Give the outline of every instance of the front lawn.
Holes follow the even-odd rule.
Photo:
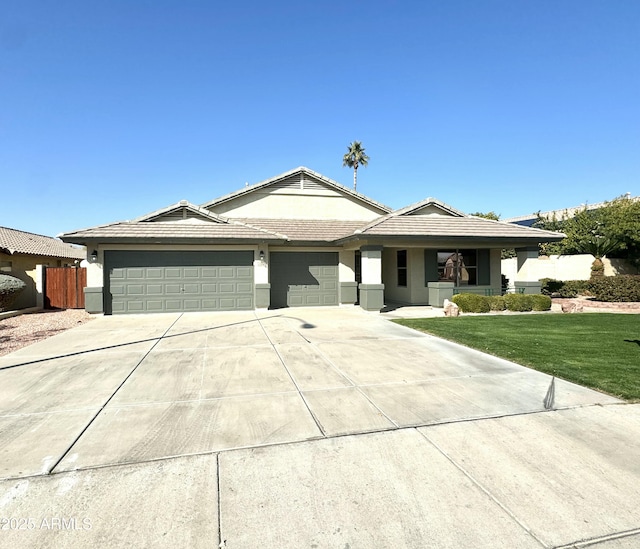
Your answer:
[[[445,318],[407,319],[395,320],[400,324],[489,353],[581,385],[600,390],[614,396],[628,400],[640,400],[640,314],[583,313],[579,314],[544,314],[500,315]]]

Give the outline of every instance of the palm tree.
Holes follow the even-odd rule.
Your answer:
[[[354,191],[357,191],[357,170],[360,165],[367,167],[369,158],[365,153],[365,149],[362,146],[361,142],[355,141],[348,146],[348,152],[343,157],[343,166],[347,166],[354,169]]]
[[[595,259],[591,267],[591,278],[604,276],[604,265],[602,261],[602,257],[619,249],[620,243],[608,237],[594,234],[593,235],[584,239],[580,243],[581,252],[593,255]]]

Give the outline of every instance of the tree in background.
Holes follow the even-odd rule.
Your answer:
[[[357,171],[359,166],[361,165],[366,167],[368,165],[369,157],[365,154],[365,150],[361,143],[362,142],[354,141],[348,145],[348,152],[343,157],[343,167],[347,166],[354,169],[354,191],[357,191]]]
[[[500,214],[497,214],[493,211],[485,213],[479,212],[471,213],[470,215],[487,219],[495,221],[500,221]],[[514,248],[507,249],[501,249],[501,259],[506,259],[518,256],[517,255]]]
[[[496,221],[499,221],[500,217],[500,215],[492,211],[486,213],[478,212],[472,213],[468,215],[470,215]]]
[[[597,260],[605,256],[625,259],[636,266],[640,266],[640,201],[627,198],[623,196],[606,203],[603,207],[596,210],[583,209],[573,217],[559,219],[549,219],[539,218],[534,227],[547,230],[560,231],[566,234],[566,238],[559,242],[541,245],[541,252],[548,254],[560,254],[571,255],[583,253],[590,253],[595,256]]]

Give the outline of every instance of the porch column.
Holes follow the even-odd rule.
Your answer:
[[[267,309],[270,305],[269,263],[269,251],[267,245],[263,244],[254,249],[254,260],[253,264],[254,268],[255,306],[256,309]]]
[[[533,277],[534,265],[538,257],[538,247],[528,247],[526,248],[522,248],[516,249],[517,257],[517,271],[515,280],[522,281],[537,280]]]
[[[382,246],[361,246],[362,274],[362,282],[359,287],[360,291],[360,306],[364,309],[370,311],[380,311],[384,305],[384,286],[382,283]]]

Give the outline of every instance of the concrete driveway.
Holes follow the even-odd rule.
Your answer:
[[[15,547],[147,546],[152,547],[376,547],[573,547],[587,539],[608,549],[640,546],[640,408],[566,382],[556,382],[555,411],[545,411],[542,403],[550,383],[549,376],[392,324],[381,315],[354,309],[306,309],[265,312],[205,313],[104,317],[0,359],[0,535]]]

